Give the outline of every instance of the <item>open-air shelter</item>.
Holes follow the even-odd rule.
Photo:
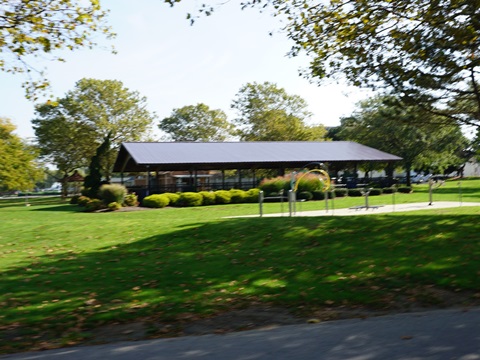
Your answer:
[[[261,169],[276,169],[281,175],[287,169],[300,169],[312,163],[322,163],[331,168],[352,166],[356,168],[360,163],[371,162],[392,163],[402,160],[400,157],[366,146],[354,142],[344,141],[308,142],[296,141],[286,142],[130,142],[122,143],[114,166],[113,171],[120,174],[143,173],[149,174],[146,178],[145,188],[147,193],[169,191],[173,189],[162,189],[157,180],[162,173],[169,172],[184,172],[184,176],[188,176],[190,180],[190,190],[197,190],[198,181],[207,171],[216,170],[221,172],[223,182],[217,184],[216,188],[225,187],[225,170],[239,170],[239,188],[248,187],[255,187],[250,183],[242,184],[242,170],[251,170],[255,182],[255,171]]]

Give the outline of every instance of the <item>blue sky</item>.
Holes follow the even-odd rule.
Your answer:
[[[213,16],[200,18],[192,27],[185,17],[186,13],[194,11],[201,1],[187,0],[172,9],[161,0],[102,0],[103,8],[110,9],[109,22],[118,36],[112,41],[99,40],[104,46],[91,50],[85,50],[60,54],[68,61],[61,63],[36,58],[33,64],[41,68],[45,66],[52,85],[52,98],[61,97],[83,78],[108,79],[120,80],[129,89],[147,97],[149,110],[156,113],[160,119],[170,115],[173,109],[202,102],[214,109],[223,109],[231,120],[235,115],[230,108],[231,102],[242,85],[252,82],[272,81],[289,93],[298,95],[305,99],[313,116],[310,123],[320,123],[328,126],[337,125],[341,116],[350,114],[358,101],[367,97],[370,93],[340,84],[316,85],[298,75],[298,70],[308,65],[306,57],[288,58],[286,54],[292,43],[278,31],[281,26],[280,21],[269,14],[250,9],[241,11],[237,1],[230,1],[221,6]],[[9,118],[17,127],[17,134],[25,138],[34,137],[30,122],[34,115],[34,104],[25,99],[21,84],[24,80],[23,76],[0,73],[0,116]],[[113,44],[119,54],[111,54],[107,47]],[[157,138],[161,135],[155,124],[152,136]],[[273,36],[268,35],[274,30]]]

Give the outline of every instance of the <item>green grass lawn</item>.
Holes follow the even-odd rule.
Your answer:
[[[325,306],[364,307],[379,309],[408,308],[409,304],[441,307],[444,299],[428,289],[469,295],[473,304],[479,295],[480,227],[479,223],[480,207],[461,207],[453,209],[365,216],[339,217],[247,218],[225,219],[225,216],[258,214],[258,203],[188,208],[170,208],[130,212],[84,213],[76,206],[63,203],[58,199],[29,199],[30,206],[10,200],[0,200],[0,351],[7,352],[31,348],[41,343],[49,342],[50,346],[62,346],[88,337],[90,330],[102,324],[147,319],[172,323],[188,315],[206,317],[219,312],[261,304],[275,305],[307,314]],[[435,191],[434,201],[459,201],[458,182],[450,182]],[[428,186],[416,186],[414,194],[396,194],[395,203],[428,202]],[[462,201],[480,201],[480,180],[470,180],[461,183]],[[363,198],[335,199],[335,208],[347,207],[362,204]],[[391,204],[392,195],[371,197],[370,204]],[[324,201],[302,203],[302,210],[322,209]],[[265,204],[265,212],[279,212],[280,203]]]

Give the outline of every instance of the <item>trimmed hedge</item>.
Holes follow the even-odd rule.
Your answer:
[[[325,193],[323,191],[319,190],[316,190],[312,192],[313,198],[313,200],[324,200],[325,198]]]
[[[155,194],[147,196],[143,199],[142,204],[144,207],[155,208],[163,208],[169,205],[170,201],[168,196],[165,194]]]
[[[229,191],[223,190],[217,190],[219,191],[215,191],[215,203],[218,204],[229,204],[231,201],[231,194]]]
[[[400,187],[398,189],[399,194],[400,193],[412,193],[413,191],[412,187],[404,186]]]
[[[395,187],[389,187],[387,188],[383,188],[382,190],[383,194],[392,194],[398,191],[397,190]]]
[[[344,188],[336,188],[334,191],[335,197],[346,197],[348,194],[348,190]]]
[[[374,188],[372,188],[369,193],[369,196],[378,196],[382,194],[382,189]]]
[[[205,205],[214,205],[215,203],[215,196],[214,192],[204,191],[202,191],[198,193],[201,194],[203,198],[203,200],[202,204]]]
[[[256,188],[252,188],[254,189],[250,189],[246,192],[245,201],[245,202],[250,203],[257,203],[259,200],[259,196],[260,190]]]
[[[359,197],[363,196],[362,191],[359,189],[348,189],[348,196],[353,197]]]
[[[231,203],[245,203],[246,193],[244,190],[236,189],[232,189],[228,192],[230,192],[231,198]]]
[[[176,206],[178,201],[180,197],[180,195],[176,193],[165,193],[162,195],[166,195],[168,197],[169,201],[169,205],[172,206]]]
[[[313,196],[312,192],[308,191],[303,191],[298,193],[297,198],[299,200],[305,200],[307,201],[312,200]]]
[[[185,193],[181,193],[179,198],[177,202],[177,206],[188,207],[197,206],[201,206],[203,202],[203,197],[201,194],[193,192],[183,192]]]

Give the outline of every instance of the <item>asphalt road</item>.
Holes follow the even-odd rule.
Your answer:
[[[312,324],[283,326],[275,328],[219,335],[192,336],[179,338],[117,343],[95,346],[77,347],[0,356],[1,360],[157,360],[188,360],[197,359],[220,360],[293,360],[311,360],[315,359],[336,360],[415,360],[419,359],[440,360],[446,359],[465,360],[473,360],[480,359],[480,308],[468,309],[444,310],[384,316],[375,318],[344,320]]]

